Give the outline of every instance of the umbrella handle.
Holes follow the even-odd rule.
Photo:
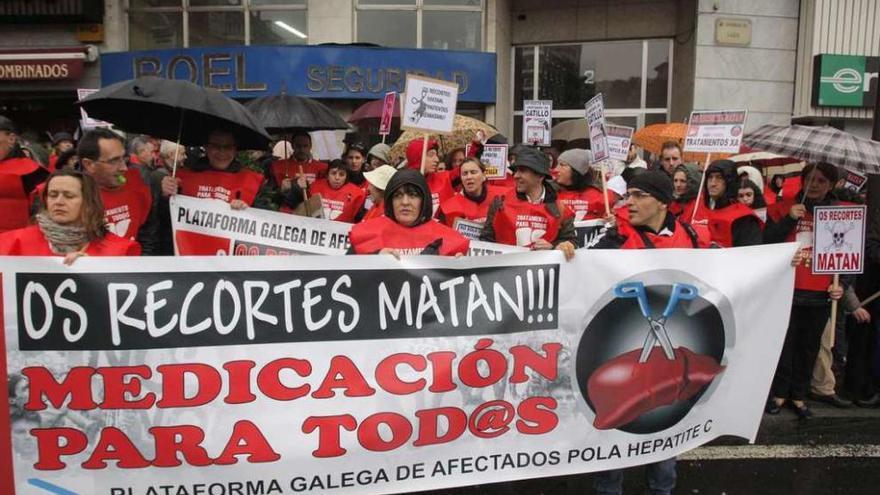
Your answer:
[[[176,168],[177,170],[179,152],[180,144],[184,122],[184,118],[186,110],[182,110],[180,117],[178,133],[177,137],[174,161],[172,171],[172,178],[176,178]]]
[[[705,164],[702,171],[700,185],[699,185],[697,197],[695,198],[694,209],[690,222],[692,225],[694,221],[701,204],[701,198],[703,190],[705,186],[706,176],[706,170],[710,162],[711,157],[711,153],[707,153],[706,158]]]

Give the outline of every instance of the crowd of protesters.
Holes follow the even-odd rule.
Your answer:
[[[79,256],[174,255],[168,199],[175,194],[223,200],[236,210],[252,207],[352,223],[351,254],[426,254],[462,256],[471,242],[457,228],[462,221],[478,228],[480,240],[513,245],[534,250],[560,250],[568,260],[590,249],[724,248],[795,241],[809,247],[812,237],[812,210],[814,206],[865,201],[865,196],[842,191],[841,171],[829,163],[809,163],[795,176],[765,178],[757,168],[719,159],[705,167],[683,162],[679,143],[666,142],[657,156],[647,162],[633,148],[627,160],[608,172],[594,166],[590,150],[572,149],[558,154],[519,144],[510,148],[508,177],[489,178],[479,158],[481,143],[441,155],[437,141],[417,139],[409,143],[403,158],[392,160],[389,146],[349,144],[341,157],[326,163],[313,157],[310,134],[300,133],[276,144],[272,152],[239,150],[234,133],[217,128],[200,148],[188,148],[146,136],[123,137],[105,128],[88,131],[76,143],[69,133],[54,135],[46,162],[17,137],[14,122],[0,116],[0,199],[5,209],[0,225],[0,255],[59,255],[71,264]],[[802,420],[813,416],[807,398],[842,407],[880,407],[878,355],[880,300],[863,307],[860,302],[880,288],[880,229],[875,222],[868,230],[866,274],[858,277],[842,277],[840,286],[832,286],[831,277],[811,274],[809,249],[800,249],[793,261],[796,273],[790,323],[766,407],[767,414],[778,414],[786,406]],[[673,460],[649,467],[649,483],[662,493],[674,486],[675,469]],[[586,220],[601,220],[605,227],[586,244],[577,238],[574,224]],[[597,478],[597,491],[613,493],[620,483],[620,472],[607,472]],[[830,300],[842,300],[837,328],[830,328]],[[319,212],[309,212],[309,200],[320,197]]]

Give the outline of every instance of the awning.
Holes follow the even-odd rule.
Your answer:
[[[64,80],[77,79],[82,76],[87,49],[84,45],[80,47],[50,48],[32,48],[6,49],[0,50],[0,82],[9,81],[44,80]]]

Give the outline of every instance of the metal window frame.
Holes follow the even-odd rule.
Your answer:
[[[392,3],[380,5],[361,5],[359,0],[355,0],[353,5],[352,26],[352,39],[358,41],[357,18],[359,10],[370,11],[416,11],[416,49],[423,49],[423,15],[424,11],[435,12],[479,12],[481,32],[479,43],[478,51],[484,51],[486,44],[486,0],[481,0],[479,7],[465,6],[425,5],[423,0],[415,0],[415,4],[394,4]]]
[[[139,7],[135,8],[131,6],[131,0],[124,0],[124,7],[126,15],[125,29],[126,45],[130,50],[130,16],[132,12],[147,13],[180,13],[182,21],[183,48],[190,48],[189,16],[190,12],[241,12],[244,17],[244,46],[251,46],[251,25],[250,12],[255,11],[308,11],[308,1],[300,5],[287,5],[283,4],[271,5],[252,5],[250,0],[242,0],[241,5],[191,6],[189,0],[180,0],[180,6],[146,7]],[[308,35],[308,16],[306,16],[305,34]]]
[[[646,107],[647,83],[648,43],[657,39],[655,37],[638,40],[622,40],[594,41],[574,43],[554,43],[515,45],[511,46],[511,76],[510,81],[512,89],[515,85],[516,75],[516,48],[533,48],[533,78],[532,99],[538,100],[539,96],[540,72],[540,51],[541,47],[580,45],[594,43],[623,42],[642,42],[641,69],[640,108],[605,108],[605,114],[610,117],[636,117],[638,129],[645,126],[645,116],[649,114],[666,114],[666,121],[669,122],[669,111],[672,101],[673,55],[674,47],[671,39],[665,39],[668,44],[668,51],[669,69],[667,83],[667,99],[665,108],[651,107]],[[563,118],[585,118],[585,109],[559,109],[554,108],[550,119]],[[512,110],[512,118],[523,117],[524,110]],[[511,89],[510,108],[514,109],[516,105],[514,93]]]

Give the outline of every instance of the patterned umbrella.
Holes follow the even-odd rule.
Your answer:
[[[663,144],[668,141],[673,141],[678,143],[683,146],[685,137],[687,132],[687,124],[679,123],[660,123],[649,125],[636,131],[633,135],[632,142],[638,146],[656,155],[659,155]],[[684,152],[682,158],[686,162],[696,162],[703,163],[707,158],[707,154],[700,152]],[[713,153],[710,158],[714,160],[728,157],[732,154]]]
[[[489,125],[476,119],[460,115],[455,115],[452,134],[446,135],[431,134],[430,139],[438,140],[441,156],[457,148],[464,148],[474,140],[478,131],[482,131],[486,139],[499,133]],[[404,157],[406,148],[412,139],[423,139],[423,132],[405,131],[393,145],[389,156],[393,160]]]
[[[861,138],[828,126],[817,127],[798,125],[784,126],[768,124],[744,136],[744,142],[752,148],[794,157],[809,162],[827,162],[854,172],[865,173],[880,173],[880,143]]]

